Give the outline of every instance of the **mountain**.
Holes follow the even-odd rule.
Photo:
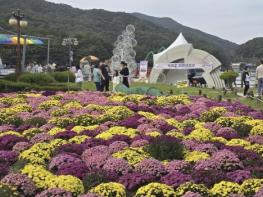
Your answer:
[[[236,51],[236,57],[241,61],[256,63],[258,62],[258,60],[263,58],[263,37],[258,37],[260,38],[255,38],[239,46]]]
[[[220,59],[225,59],[226,63],[229,63],[232,57],[233,57],[238,46],[238,44],[228,41],[201,31],[199,30],[188,27],[181,24],[168,17],[162,17],[162,18],[150,16],[139,13],[132,13],[133,16],[135,16],[140,19],[143,20],[150,22],[156,25],[167,29],[177,34],[181,33],[182,32],[188,41],[188,42],[193,43],[196,48],[202,49],[206,50],[210,52]]]
[[[194,29],[183,26],[170,19],[164,18],[166,22],[161,24],[155,21],[163,21],[163,18],[149,21],[147,15],[125,13],[121,12],[111,12],[104,10],[92,9],[94,10],[81,10],[67,5],[51,3],[44,0],[0,0],[1,10],[5,11],[0,13],[0,26],[8,30],[15,31],[15,29],[8,26],[8,20],[14,10],[18,8],[22,10],[26,17],[29,23],[28,28],[23,29],[23,33],[28,35],[43,36],[47,36],[51,38],[51,62],[55,62],[61,64],[66,64],[68,61],[68,50],[61,46],[62,39],[69,36],[78,38],[80,45],[74,48],[75,56],[75,62],[77,63],[81,57],[92,54],[97,56],[102,59],[111,57],[114,43],[118,36],[128,24],[133,24],[136,28],[136,38],[139,44],[136,48],[137,54],[137,60],[142,60],[151,50],[156,52],[162,47],[168,47],[176,38],[181,30],[182,30],[189,42],[193,42],[196,47],[206,50],[220,59],[223,64],[227,64],[231,58],[231,52],[237,45]],[[27,56],[27,61],[38,61],[44,63],[46,58],[46,45],[44,46],[32,46],[28,47]],[[15,62],[15,58],[14,47],[4,46],[0,52],[4,62]],[[175,28],[179,25],[182,28]],[[0,31],[1,34],[6,32]]]

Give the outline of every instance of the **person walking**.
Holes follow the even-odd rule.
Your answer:
[[[248,66],[247,68],[246,66],[242,74],[242,81],[244,85],[244,96],[247,96],[248,91],[250,87],[250,75],[248,70]]]
[[[96,91],[102,91],[101,84],[102,80],[105,80],[104,76],[102,75],[101,70],[100,70],[98,65],[95,65],[93,71],[93,80],[95,84],[96,88]]]
[[[77,66],[76,69],[77,70],[75,74],[75,82],[77,83],[80,90],[82,89],[82,84],[84,80],[82,70],[81,71],[80,66]]]
[[[129,88],[129,70],[127,66],[127,63],[123,61],[121,62],[122,70],[121,69],[120,73],[122,76],[122,81],[123,85],[124,85]]]
[[[262,96],[263,92],[263,60],[262,58],[260,62],[262,63],[257,67],[256,72],[256,78],[258,82],[258,92],[259,96]]]
[[[109,91],[109,84],[110,80],[109,69],[108,64],[107,66],[104,61],[104,64],[102,61],[100,64],[100,69],[102,74],[104,78],[101,83],[102,92],[103,91],[107,91],[105,92]]]

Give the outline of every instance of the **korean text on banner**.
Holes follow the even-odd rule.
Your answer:
[[[213,66],[209,64],[196,64],[180,63],[160,63],[155,66],[155,69],[184,69],[188,70],[190,69],[207,68],[212,68]]]

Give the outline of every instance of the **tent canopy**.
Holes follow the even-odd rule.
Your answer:
[[[220,88],[224,87],[224,82],[220,78],[220,68],[221,64],[219,60],[212,55],[205,51],[199,49],[195,49],[192,44],[187,42],[182,33],[177,37],[177,38],[168,48],[161,52],[153,56],[154,61],[154,65],[150,77],[150,83],[160,83],[175,84],[180,81],[188,80],[187,71],[190,68],[186,66],[181,69],[166,69],[166,67],[162,68],[162,64],[167,65],[170,63],[186,64],[192,64],[196,66],[201,64],[203,72],[202,76],[205,80],[208,86],[209,87],[213,87]],[[212,65],[208,67],[204,65]]]
[[[4,34],[0,34],[0,45],[17,45],[18,41],[18,40],[17,36],[13,35]],[[28,37],[26,38],[26,44],[29,45],[42,45],[44,44],[42,40],[36,38],[32,38]],[[20,39],[21,46],[22,45],[23,45],[25,41],[25,40],[22,36]]]

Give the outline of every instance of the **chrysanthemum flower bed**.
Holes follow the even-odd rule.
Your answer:
[[[136,95],[106,94],[91,92],[67,93],[44,92],[40,93],[16,94],[0,94],[0,197],[27,196],[49,197],[62,196],[69,197],[73,196],[90,197],[100,196],[105,197],[145,196],[184,197],[192,197],[263,196],[263,113],[252,109],[239,103],[233,103],[213,101],[202,97],[189,97],[185,95],[156,97]]]

